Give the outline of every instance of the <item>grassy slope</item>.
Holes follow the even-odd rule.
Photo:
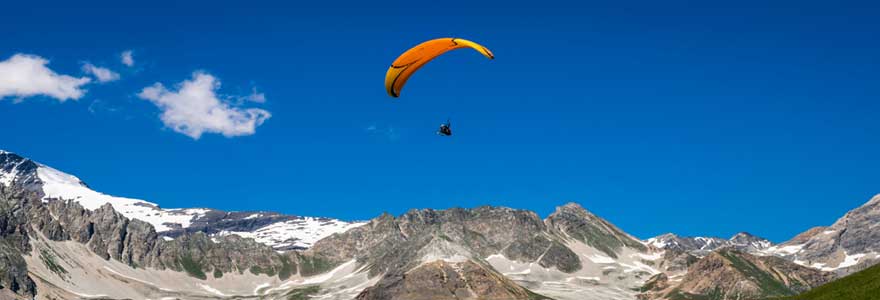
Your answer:
[[[880,299],[880,264],[879,264],[862,271],[855,273],[806,292],[799,295],[780,298],[774,298],[774,300],[873,300]]]

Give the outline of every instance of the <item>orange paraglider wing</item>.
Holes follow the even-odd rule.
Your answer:
[[[391,97],[399,97],[401,90],[407,81],[417,70],[430,61],[448,51],[463,48],[470,48],[474,49],[490,59],[495,59],[491,51],[481,45],[474,42],[458,38],[440,38],[424,42],[406,51],[396,59],[386,73],[385,84],[386,90]]]

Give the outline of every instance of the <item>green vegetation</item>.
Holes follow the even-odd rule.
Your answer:
[[[735,299],[739,298],[725,298],[726,294],[719,288],[716,288],[707,294],[705,295],[694,294],[683,292],[676,288],[666,296],[668,300],[712,300]]]
[[[288,300],[306,300],[311,299],[313,295],[317,294],[320,290],[320,286],[310,286],[305,288],[295,289],[291,291],[286,294]]]
[[[275,271],[273,267],[269,266],[264,268],[256,265],[249,267],[249,271],[253,274],[256,275],[265,274],[271,277],[275,275]]]
[[[301,256],[302,260],[300,266],[300,273],[304,276],[310,276],[320,274],[330,270],[339,265],[323,258],[317,257]]]
[[[618,258],[616,253],[623,245],[623,243],[615,237],[609,234],[604,233],[598,228],[591,224],[584,224],[583,226],[579,226],[576,231],[568,232],[568,234],[600,251],[613,258]]]
[[[191,255],[187,253],[182,256],[178,259],[178,262],[187,273],[191,276],[203,280],[207,279],[206,274],[202,271],[202,267],[200,263],[194,260]]]
[[[65,269],[55,261],[55,255],[49,250],[41,247],[39,257],[47,268],[51,271],[56,274],[60,277],[64,278],[67,273],[69,272]]]
[[[438,233],[437,236],[438,237],[444,240],[451,242],[453,242],[453,240],[449,237],[446,235],[442,233]]]
[[[288,279],[288,278],[296,272],[295,267],[295,265],[291,264],[289,258],[285,256],[280,256],[280,259],[282,263],[282,265],[278,272],[278,275],[279,279],[284,280]]]
[[[813,289],[799,295],[779,298],[774,298],[774,300],[870,300],[880,298],[880,264],[874,266]]]
[[[223,272],[218,269],[215,267],[213,271],[213,277],[216,278],[221,278],[223,276]]]

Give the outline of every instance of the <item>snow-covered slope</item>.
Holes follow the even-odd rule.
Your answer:
[[[111,196],[91,190],[78,178],[44,165],[39,165],[37,172],[38,177],[42,183],[42,190],[44,194],[44,200],[57,199],[74,200],[87,209],[93,210],[110,202],[114,209],[129,218],[145,221],[153,225],[157,232],[167,231],[175,227],[189,228],[190,221],[205,213],[206,209],[174,209],[166,210],[153,203],[137,199]]]
[[[331,234],[349,229],[364,223],[351,223],[334,219],[283,215],[269,212],[253,213],[226,212],[207,208],[163,209],[159,205],[144,200],[107,195],[93,190],[77,177],[6,151],[0,150],[0,183],[7,186],[16,184],[42,193],[44,201],[59,199],[76,201],[86,209],[94,210],[108,203],[112,205],[115,210],[132,219],[138,219],[149,223],[161,234],[172,238],[192,228],[212,234],[234,234],[251,238],[279,249],[299,249],[308,248],[316,241]]]
[[[252,238],[258,242],[268,245],[276,249],[305,248],[311,247],[313,243],[322,238],[338,232],[343,232],[347,230],[364,224],[365,223],[350,223],[333,219],[306,217],[296,219],[272,223],[252,231],[233,231],[223,230],[216,234],[220,236],[233,234],[248,238]]]

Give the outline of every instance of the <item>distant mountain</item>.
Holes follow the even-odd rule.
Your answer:
[[[880,216],[880,195],[877,195],[860,207],[850,211],[830,226],[813,228],[784,243],[765,249],[761,254],[778,256],[791,260],[799,264],[827,271],[834,271],[843,275],[864,269],[873,265],[880,261]]]
[[[169,209],[160,208],[157,204],[142,200],[112,196],[96,192],[78,178],[10,152],[0,150],[0,183],[8,186],[15,185],[38,193],[45,199],[67,199],[75,201],[87,209],[94,210],[109,202],[117,211],[129,218],[141,220],[152,225],[160,235],[169,238],[174,238],[186,232],[203,232],[215,236],[223,236],[233,234],[254,239],[279,250],[304,249],[309,247],[320,238],[358,226],[364,223],[352,223],[329,218],[292,216],[269,212],[228,212],[207,208]]]
[[[672,233],[665,234],[645,240],[646,244],[662,249],[687,252],[700,257],[704,256],[715,250],[723,248],[732,248],[741,251],[751,253],[759,252],[774,245],[768,240],[745,232],[740,232],[728,239],[724,239],[715,237],[681,237]]]

